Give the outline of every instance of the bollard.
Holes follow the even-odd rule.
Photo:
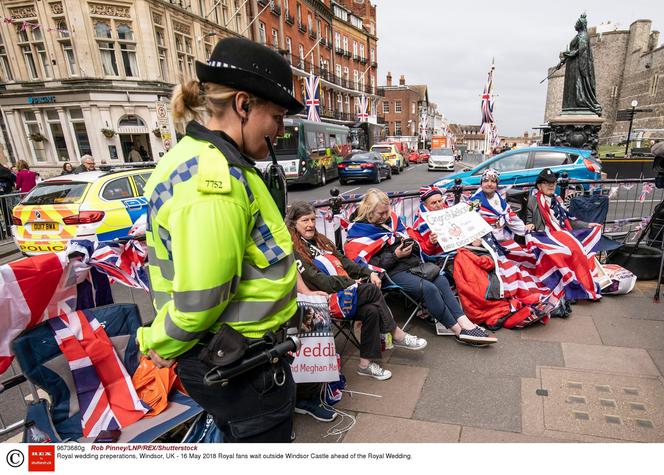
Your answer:
[[[329,190],[332,197],[329,201],[333,215],[334,216],[341,214],[341,207],[343,199],[339,197],[339,190],[335,187]],[[335,244],[338,250],[343,252],[342,233],[341,226],[338,226],[335,230]]]
[[[463,187],[461,184],[462,180],[460,178],[456,178],[454,181],[455,184],[451,187],[451,190],[454,195],[454,203],[457,204],[460,202],[461,196],[463,192]]]
[[[566,193],[567,189],[569,186],[569,181],[568,174],[567,172],[563,172],[558,180],[558,184],[560,188],[560,195],[563,200],[564,201],[566,197]]]

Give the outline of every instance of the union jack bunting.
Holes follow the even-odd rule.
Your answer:
[[[521,219],[512,211],[510,206],[500,194],[496,194],[499,200],[498,206],[493,206],[489,201],[485,194],[480,188],[470,199],[470,201],[479,201],[480,205],[479,212],[482,217],[493,229],[494,236],[499,240],[511,239],[514,234],[525,235],[525,225]]]
[[[492,63],[484,90],[482,96],[481,110],[482,114],[480,133],[491,134],[491,126],[494,122],[493,114],[494,100],[492,93],[493,81],[493,72],[495,68],[494,64]]]
[[[311,121],[319,122],[321,121],[320,114],[320,78],[312,74],[311,73],[305,80],[305,92],[306,96],[305,100],[305,104],[307,111],[307,119]]]
[[[112,342],[98,321],[88,311],[76,311],[47,320],[54,333],[55,339],[63,354],[69,363],[77,393],[80,408],[82,432],[85,437],[94,437],[104,430],[121,429],[139,420],[151,409],[138,396],[128,373],[113,346]]]
[[[368,107],[369,103],[368,98],[364,95],[363,95],[359,98],[358,105],[359,105],[358,120],[361,122],[367,122],[369,116],[368,111]]]

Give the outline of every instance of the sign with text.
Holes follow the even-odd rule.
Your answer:
[[[334,339],[331,329],[331,318],[327,300],[324,296],[299,294],[297,299],[300,312],[300,322],[297,335],[301,342],[301,347],[294,355],[294,360],[291,364],[291,369],[294,381],[298,383],[339,381],[339,375],[338,364]]]
[[[436,211],[421,214],[431,229],[433,233],[437,234],[439,243],[445,252],[452,251],[468,244],[492,231],[491,227],[483,218],[466,203],[460,203],[452,207]]]

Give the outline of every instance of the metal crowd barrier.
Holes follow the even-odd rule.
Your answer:
[[[624,242],[635,242],[652,215],[654,209],[664,198],[664,190],[655,188],[654,178],[585,181],[569,180],[564,176],[559,179],[560,194],[568,200],[575,196],[603,195],[609,197],[609,209],[605,223],[605,232],[624,234]],[[317,211],[317,229],[335,242],[340,249],[345,239],[345,228],[340,225],[342,220],[350,221],[351,215],[357,208],[364,195],[358,194],[339,196],[337,191],[333,189],[331,193],[337,192],[331,198],[312,202]],[[395,212],[404,219],[406,225],[412,225],[419,207],[419,191],[387,192]],[[470,197],[479,187],[475,186],[462,186],[456,183],[445,190],[449,204],[457,203]],[[518,213],[520,205],[510,198],[515,192],[529,190],[535,187],[532,183],[528,184],[499,186],[499,192],[503,193],[514,209]]]
[[[20,201],[25,194],[19,193],[14,193],[12,194],[0,195],[0,242],[2,241],[11,239],[12,210]]]

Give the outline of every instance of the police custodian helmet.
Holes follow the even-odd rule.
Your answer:
[[[292,85],[292,72],[289,63],[280,55],[271,49],[245,38],[229,37],[218,41],[207,64],[196,61],[196,70],[199,81],[220,84],[239,90],[251,93],[262,99],[268,100],[288,110],[288,114],[295,114],[301,111],[304,107],[291,93]]]

